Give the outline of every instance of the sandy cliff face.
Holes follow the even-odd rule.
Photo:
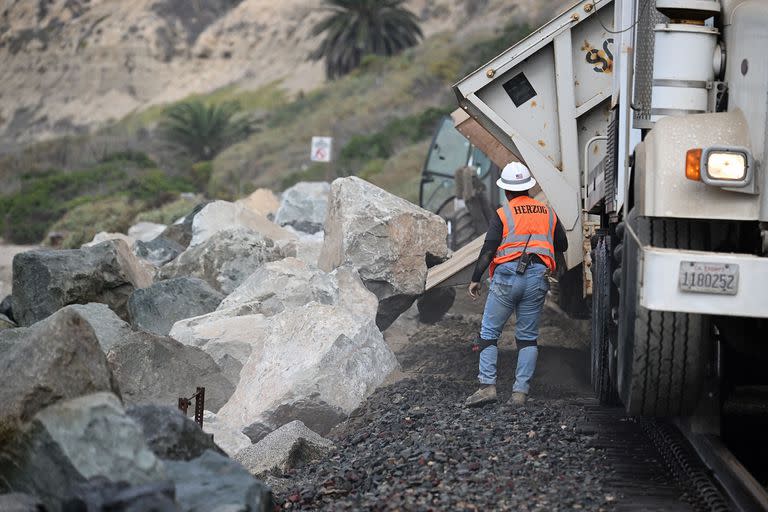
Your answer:
[[[0,0],[0,150],[12,147],[14,143],[87,130],[153,104],[175,101],[194,93],[203,93],[231,84],[254,88],[278,80],[290,91],[309,90],[324,81],[322,63],[307,62],[306,57],[318,44],[310,35],[311,27],[323,16],[321,0]],[[527,20],[553,14],[561,0],[523,0],[515,3],[503,0],[408,0],[407,6],[420,17],[425,35],[446,30],[491,30],[517,13]]]

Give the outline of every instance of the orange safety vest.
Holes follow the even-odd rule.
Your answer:
[[[537,254],[553,273],[556,267],[554,245],[554,232],[557,218],[553,210],[548,206],[528,196],[517,196],[496,211],[503,223],[503,237],[496,254],[490,265],[490,276],[492,277],[496,266],[512,261],[520,257],[527,242],[526,253]]]

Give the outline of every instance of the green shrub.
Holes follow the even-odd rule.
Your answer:
[[[311,165],[305,170],[296,172],[285,177],[281,182],[281,189],[284,190],[302,181],[322,181],[326,180],[329,171],[328,164],[316,163]]]
[[[130,199],[120,195],[98,199],[94,201],[81,204],[71,209],[60,219],[51,226],[50,231],[61,232],[65,234],[62,244],[62,248],[78,248],[83,244],[91,241],[96,234],[101,231],[114,232],[126,232],[131,225],[138,212],[146,207],[145,202]]]
[[[208,185],[213,169],[212,161],[202,161],[196,163],[191,166],[191,179],[197,189],[202,191]]]
[[[171,224],[180,218],[189,214],[196,205],[203,201],[203,196],[195,196],[194,198],[186,197],[182,197],[156,208],[139,213],[135,218],[132,223],[133,224],[140,222],[151,222],[163,224]]]
[[[440,119],[449,113],[450,109],[430,108],[418,114],[397,119],[391,121],[381,130],[373,134],[353,136],[341,150],[339,156],[339,168],[346,170],[365,167],[366,162],[378,159],[386,159],[393,155],[399,148],[415,143],[430,137]]]
[[[68,211],[90,205],[103,199],[121,197],[140,206],[131,213],[131,219],[142,209],[156,207],[176,198],[178,193],[193,190],[192,185],[182,178],[168,176],[161,170],[147,167],[151,160],[139,154],[123,154],[108,158],[93,167],[70,172],[52,170],[21,176],[19,192],[11,195],[0,197],[0,236],[13,243],[37,243],[41,241],[54,223]],[[109,222],[110,230],[120,229],[113,222]]]
[[[468,47],[466,54],[472,58],[465,59],[465,63],[461,70],[461,74],[465,75],[478,68],[503,52],[530,34],[534,30],[527,24],[520,24],[516,21],[512,21],[504,26],[495,37],[478,42]]]
[[[387,161],[382,158],[378,158],[373,160],[368,161],[360,170],[356,175],[362,178],[368,180],[377,175],[382,171]]]

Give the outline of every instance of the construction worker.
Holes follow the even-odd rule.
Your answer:
[[[492,218],[468,290],[474,301],[480,296],[482,276],[490,264],[491,285],[484,311],[480,334],[475,347],[480,351],[479,373],[478,377],[482,387],[466,400],[466,406],[480,406],[497,400],[496,385],[497,343],[503,328],[512,313],[516,313],[515,337],[518,353],[516,377],[510,404],[516,406],[524,404],[529,392],[529,383],[534,373],[538,352],[537,345],[539,321],[549,287],[548,276],[555,271],[555,251],[564,253],[568,245],[565,231],[551,207],[530,197],[528,192],[536,183],[528,168],[520,162],[513,162],[505,166],[496,184],[505,191],[507,200]]]

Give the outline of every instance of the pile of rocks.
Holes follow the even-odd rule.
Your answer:
[[[9,384],[0,390],[0,492],[21,492],[55,511],[70,502],[87,504],[89,510],[213,510],[229,504],[238,510],[268,510],[269,490],[252,476],[284,471],[325,456],[334,446],[321,437],[346,418],[397,369],[399,363],[380,332],[423,292],[427,266],[447,257],[445,224],[441,219],[356,178],[342,178],[330,185],[301,183],[285,192],[280,207],[255,195],[235,203],[220,201],[203,203],[174,225],[135,225],[127,235],[104,235],[76,250],[35,250],[16,255],[13,265],[13,294],[0,305],[0,378]],[[204,429],[214,440],[171,408],[179,397],[190,396],[198,386],[206,387]]]

